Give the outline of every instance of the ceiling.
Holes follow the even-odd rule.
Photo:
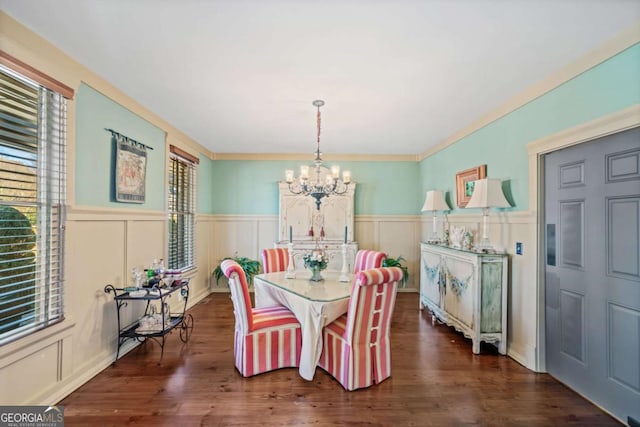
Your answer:
[[[314,99],[323,99],[321,149],[326,153],[363,154],[420,154],[601,44],[640,20],[640,2],[636,0],[339,0],[210,0],[0,0],[2,10],[45,38],[194,140],[216,153],[301,153],[314,151],[316,128]]]

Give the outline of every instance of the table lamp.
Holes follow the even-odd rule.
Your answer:
[[[440,190],[430,190],[426,192],[426,197],[425,202],[422,208],[422,212],[433,212],[433,224],[432,233],[427,242],[439,243],[441,240],[437,233],[437,222],[436,211],[446,211],[450,209],[444,198],[444,193]]]
[[[512,207],[506,199],[502,190],[501,179],[493,179],[485,178],[474,181],[473,193],[470,200],[465,208],[482,208],[483,212],[483,231],[481,240],[475,246],[476,249],[483,250],[491,250],[492,246],[489,241],[487,227],[487,219],[490,208],[499,208]]]

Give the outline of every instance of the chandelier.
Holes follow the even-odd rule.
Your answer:
[[[340,173],[340,167],[336,165],[332,166],[330,170],[323,165],[320,149],[321,117],[320,109],[324,104],[324,100],[316,100],[312,103],[317,109],[317,147],[313,165],[302,165],[300,168],[300,175],[297,181],[294,178],[294,170],[285,170],[286,181],[291,192],[296,195],[308,195],[315,199],[316,207],[319,211],[322,199],[331,195],[341,195],[346,193],[351,180],[351,175],[350,171],[343,171],[342,180],[339,179]]]

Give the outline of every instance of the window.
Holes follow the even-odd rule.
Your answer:
[[[167,269],[179,269],[184,271],[195,267],[194,244],[195,214],[195,166],[198,162],[197,158],[173,146],[170,146],[170,164],[168,192],[168,205],[169,213],[168,228],[169,236],[168,260]]]
[[[66,101],[63,95],[39,82],[48,78],[27,66],[18,67],[36,80],[29,79],[0,64],[0,345],[46,327],[63,319],[63,264],[65,183]],[[7,56],[2,56],[3,64],[7,63]],[[71,89],[63,87],[71,93]]]

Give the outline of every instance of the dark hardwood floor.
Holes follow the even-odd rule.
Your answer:
[[[195,319],[193,334],[188,344],[181,343],[177,330],[168,336],[163,359],[158,344],[149,341],[135,349],[63,400],[66,425],[121,426],[125,425],[182,426],[200,425],[221,426],[306,425],[445,426],[481,425],[486,426],[556,426],[561,425],[594,426],[619,425],[617,421],[546,374],[533,373],[508,357],[500,356],[491,345],[483,345],[481,355],[472,355],[470,341],[445,325],[432,326],[429,313],[418,310],[418,294],[400,293],[397,299],[392,326],[392,376],[380,385],[348,393],[327,373],[318,368],[314,380],[309,382],[302,379],[294,367],[247,378],[242,378],[233,366],[234,319],[229,294],[213,294],[189,311]]]

